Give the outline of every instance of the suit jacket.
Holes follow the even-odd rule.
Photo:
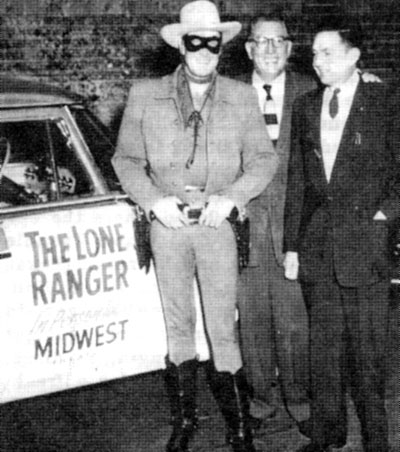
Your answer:
[[[187,149],[184,132],[184,126],[177,95],[177,69],[174,73],[163,78],[136,82],[132,86],[124,113],[119,134],[116,153],[113,158],[113,164],[126,193],[148,213],[157,200],[168,195],[175,195],[181,199],[185,197],[184,177],[185,165],[191,149]],[[204,195],[205,199],[212,194],[224,195],[233,200],[240,210],[253,198],[259,194],[271,180],[276,170],[278,159],[266,131],[262,116],[259,110],[255,92],[247,85],[218,75],[206,131],[208,174]]]
[[[286,192],[287,173],[290,145],[292,111],[293,103],[298,96],[310,91],[316,87],[316,81],[309,76],[290,71],[286,73],[283,107],[279,137],[275,149],[279,157],[279,165],[272,182],[259,196],[250,203],[247,210],[250,219],[251,229],[251,244],[250,266],[257,266],[260,261],[258,254],[261,250],[258,244],[269,228],[272,239],[275,257],[278,263],[282,264],[283,260],[282,245],[283,245],[284,213],[284,208]],[[250,85],[252,82],[252,73],[246,75],[241,79]]]
[[[335,275],[340,285],[354,287],[372,283],[389,276],[390,264],[388,249],[388,226],[400,214],[399,123],[395,118],[398,107],[384,84],[366,84],[360,79],[343,133],[329,184],[324,173],[320,135],[320,123],[323,89],[318,89],[301,97],[295,102],[293,115],[291,152],[289,165],[287,199],[285,210],[285,227],[284,250],[298,252],[300,261],[299,278],[306,282],[315,282]],[[386,216],[388,221],[377,221],[372,218],[380,209]]]

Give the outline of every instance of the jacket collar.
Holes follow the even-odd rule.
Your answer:
[[[351,108],[344,128],[341,142],[343,142],[351,128],[352,129],[358,125],[357,117],[358,119],[359,117],[358,113],[364,110],[367,97],[369,92],[364,83],[361,77],[354,96]],[[320,125],[323,97],[325,86],[320,86],[311,93],[311,103],[308,112],[309,119],[312,126],[312,134],[318,135],[314,137],[314,142],[320,144]]]
[[[298,83],[296,83],[295,76],[290,70],[286,70],[286,74],[284,95],[280,128],[279,136],[276,148],[278,152],[281,150],[286,151],[289,145],[291,124],[291,115],[294,99],[298,96],[299,92],[298,87]]]
[[[155,92],[154,97],[156,99],[173,99],[178,107],[177,87],[178,73],[182,65],[179,65],[173,73],[168,75],[161,78],[159,86],[159,89]],[[226,85],[223,79],[218,73],[216,77],[215,88],[215,92],[213,100],[215,102],[222,102],[231,103],[232,95],[229,88]]]
[[[366,104],[368,96],[368,89],[366,89],[365,84],[360,77],[359,83],[353,99],[353,102],[343,132],[335,163],[331,178],[331,186],[339,184],[344,186],[346,181],[355,180],[363,174],[362,167],[365,162],[364,159],[368,157],[369,153],[360,153],[361,135],[364,113],[367,109]]]
[[[356,180],[362,173],[361,167],[364,162],[363,158],[360,154],[360,147],[361,127],[364,116],[367,112],[367,104],[370,90],[366,87],[361,78],[354,96],[352,104],[343,132],[332,173],[329,184],[328,183],[325,176],[322,159],[320,157],[321,173],[324,181],[324,185],[332,189],[342,187],[342,190],[348,182]],[[321,129],[321,112],[323,99],[324,87],[320,87],[312,93],[310,103],[307,113],[308,119],[310,126],[308,138],[316,145],[314,151],[317,155],[322,156],[322,149],[320,137]]]
[[[285,86],[283,103],[281,120],[279,136],[276,147],[277,152],[280,153],[286,154],[289,145],[291,124],[291,118],[292,106],[295,98],[302,93],[297,80],[296,79],[296,74],[288,68],[285,71],[286,76],[285,81]],[[239,79],[244,82],[252,85],[252,78],[253,70],[242,75]]]

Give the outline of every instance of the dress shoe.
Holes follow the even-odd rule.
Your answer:
[[[352,452],[352,451],[351,447],[346,445],[342,447],[337,447],[333,445],[331,445],[326,448],[314,443],[311,443],[304,446],[295,452]]]
[[[254,417],[253,416],[249,416],[249,421],[251,428],[253,431],[254,432],[258,430],[261,426],[263,422],[263,419]]]
[[[293,405],[305,403],[309,403],[309,398],[305,389],[298,385],[291,383],[293,384],[284,385],[282,389],[285,398],[288,405],[292,404]]]
[[[297,450],[296,452],[326,452],[326,450],[319,445],[314,443],[310,443],[306,445]]]
[[[257,400],[251,400],[250,402],[250,406],[249,411],[251,416],[256,419],[267,419],[272,418],[276,415],[277,411],[277,407],[276,405],[267,403],[263,401]]]
[[[346,445],[342,447],[329,446],[326,451],[327,452],[353,452],[353,450],[350,446]]]
[[[299,421],[297,424],[299,432],[303,435],[309,438],[313,437],[312,436],[312,423],[310,419],[306,419],[302,421]]]
[[[275,433],[287,431],[294,427],[295,423],[283,407],[279,407],[274,417],[260,420],[257,424],[253,424],[253,431],[255,437],[260,437],[266,435],[270,435]]]

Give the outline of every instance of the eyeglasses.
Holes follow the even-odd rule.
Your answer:
[[[270,41],[274,47],[277,48],[282,48],[284,45],[286,41],[290,40],[290,37],[278,36],[270,38],[265,37],[261,39],[257,39],[251,38],[247,41],[253,44],[258,48],[261,47],[266,47]]]

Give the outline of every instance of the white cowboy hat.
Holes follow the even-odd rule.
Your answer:
[[[218,11],[215,4],[207,0],[198,0],[189,3],[182,7],[180,14],[180,23],[169,24],[163,27],[160,31],[161,36],[171,47],[178,48],[183,36],[189,33],[204,31],[217,31],[222,33],[222,42],[226,43],[240,32],[242,25],[238,22],[234,21],[221,23]]]

